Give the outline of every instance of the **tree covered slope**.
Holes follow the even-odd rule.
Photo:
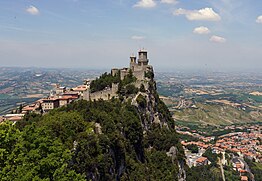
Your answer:
[[[164,104],[159,99],[157,93],[153,91],[155,99],[155,107],[148,108],[150,104],[147,99],[144,107],[140,105],[137,106],[131,105],[130,101],[122,101],[118,99],[113,99],[109,101],[98,100],[100,101],[89,102],[82,100],[52,111],[44,116],[36,115],[27,115],[24,120],[16,124],[10,122],[6,122],[0,125],[0,180],[65,180],[157,180],[177,180],[181,175],[179,168],[179,164],[184,164],[184,159],[183,150],[179,142],[177,134],[174,129],[171,116]],[[163,127],[163,124],[152,123],[145,128],[144,123],[148,121],[149,117],[145,113],[148,109],[153,110],[159,114],[161,120],[168,120]],[[172,155],[166,156],[172,146],[176,148]]]

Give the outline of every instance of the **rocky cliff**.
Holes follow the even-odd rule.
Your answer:
[[[68,105],[68,106],[56,109],[43,116],[37,115],[26,115],[24,120],[14,125],[8,122],[0,125],[0,137],[1,141],[0,150],[1,155],[0,162],[1,169],[0,174],[0,180],[107,180],[182,180],[186,177],[183,169],[184,159],[183,150],[179,142],[178,136],[174,129],[174,123],[168,110],[164,103],[159,98],[156,89],[154,78],[152,73],[147,79],[139,82],[131,76],[119,82],[118,96],[107,101],[101,100],[89,101],[81,100]]]

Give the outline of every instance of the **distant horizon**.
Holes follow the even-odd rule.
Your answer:
[[[144,48],[148,49],[149,63],[158,69],[187,69],[236,70],[260,71],[262,67],[262,35],[262,3],[256,1],[252,3],[245,0],[220,0],[212,1],[208,0],[196,1],[168,0],[126,0],[88,1],[82,0],[36,1],[21,0],[17,1],[0,1],[0,66],[16,66],[57,67],[84,67],[108,69],[114,66],[121,67],[128,66],[130,54],[137,54],[137,50]]]
[[[211,68],[166,68],[160,67],[160,68],[153,65],[152,65],[156,73],[173,73],[177,72],[186,73],[197,73],[195,72],[204,73],[255,73],[253,72],[262,74],[262,68],[252,69],[247,69],[249,68],[243,69],[234,68],[222,69],[219,70]],[[88,71],[96,71],[107,72],[111,70],[113,68],[125,68],[123,67],[118,66],[108,67],[51,67],[45,66],[47,67],[33,66],[0,66],[0,68],[7,68],[30,69],[38,69],[57,70],[65,70]]]

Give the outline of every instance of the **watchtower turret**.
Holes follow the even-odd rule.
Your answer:
[[[147,51],[145,50],[141,50],[137,53],[139,54],[138,63],[139,66],[148,65],[149,60],[147,58]]]
[[[133,72],[134,70],[135,65],[136,67],[136,56],[132,55],[130,57],[130,68]]]

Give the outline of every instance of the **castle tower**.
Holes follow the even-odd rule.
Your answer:
[[[83,99],[89,101],[90,101],[90,89],[87,89],[87,90],[83,92]]]
[[[111,70],[111,74],[112,76],[116,76],[118,74],[119,70],[120,69],[114,68],[112,69]]]
[[[149,60],[147,58],[147,51],[145,50],[141,50],[138,52],[139,56],[138,61],[138,65],[143,66],[144,65],[148,65]]]
[[[136,64],[136,56],[132,55],[130,57],[130,68],[133,72],[134,70],[134,68]]]

